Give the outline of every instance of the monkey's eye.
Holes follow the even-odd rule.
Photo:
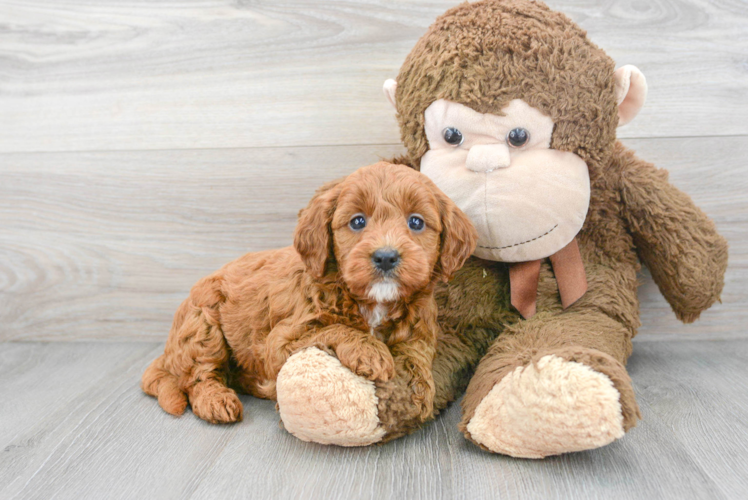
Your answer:
[[[361,231],[366,225],[366,219],[364,215],[360,214],[355,214],[352,218],[349,223],[349,227],[354,231]]]
[[[510,146],[517,148],[524,146],[529,140],[530,136],[529,132],[526,129],[518,127],[513,129],[508,133],[507,137],[507,141]]]
[[[425,227],[425,222],[421,216],[417,215],[411,215],[408,220],[408,225],[411,230],[418,232],[422,231]]]
[[[457,146],[461,145],[464,140],[462,133],[457,129],[453,127],[448,127],[443,130],[443,135],[444,139],[448,144],[452,145]]]

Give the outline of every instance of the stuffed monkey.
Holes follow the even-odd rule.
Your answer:
[[[600,447],[622,437],[641,416],[625,366],[639,322],[637,270],[644,263],[680,321],[692,322],[720,297],[727,260],[727,244],[704,213],[686,195],[668,183],[667,173],[638,158],[616,140],[616,128],[634,119],[646,97],[645,77],[633,65],[615,69],[612,59],[586,38],[586,33],[565,16],[529,0],[488,0],[456,7],[437,19],[408,56],[396,80],[385,82],[385,94],[396,109],[406,156],[393,160],[424,172],[469,215],[480,235],[477,251],[451,282],[438,289],[441,334],[433,370],[436,386],[434,415],[463,392],[461,430],[468,439],[487,450],[512,456],[534,458]],[[424,420],[414,413],[407,366],[389,383],[364,383],[330,357],[323,359],[307,351],[291,357],[278,378],[279,411],[287,429],[304,440],[358,446],[388,440],[418,428]],[[309,401],[325,401],[309,412]]]

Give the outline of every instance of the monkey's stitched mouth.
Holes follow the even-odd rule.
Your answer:
[[[556,223],[551,229],[544,233],[534,238],[521,242],[510,245],[499,247],[493,247],[477,245],[480,248],[496,250],[504,249],[518,246],[535,241],[549,234],[555,230],[559,226]]]

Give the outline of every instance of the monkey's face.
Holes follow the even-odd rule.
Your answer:
[[[554,124],[551,118],[519,99],[512,100],[501,111],[502,115],[479,113],[464,105],[441,99],[432,103],[425,111],[425,132],[430,147],[421,160],[420,169],[469,216],[479,233],[478,244],[474,254],[480,258],[506,262],[516,262],[534,260],[550,256],[571,242],[583,225],[589,205],[590,187],[588,168],[585,162],[575,154],[550,148]]]

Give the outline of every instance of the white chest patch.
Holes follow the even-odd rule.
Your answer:
[[[398,299],[399,295],[399,288],[396,282],[389,281],[382,281],[376,283],[371,286],[368,292],[368,298],[377,302],[377,303],[392,302]]]
[[[376,283],[371,286],[367,294],[368,298],[376,302],[376,305],[371,310],[362,308],[361,312],[366,319],[370,329],[370,333],[379,338],[377,334],[376,330],[387,318],[391,307],[387,304],[395,301],[399,298],[400,292],[397,283],[390,281],[382,281]]]
[[[377,303],[377,305],[371,310],[367,316],[367,321],[371,329],[377,328],[388,316],[389,308],[385,305],[381,303]]]

